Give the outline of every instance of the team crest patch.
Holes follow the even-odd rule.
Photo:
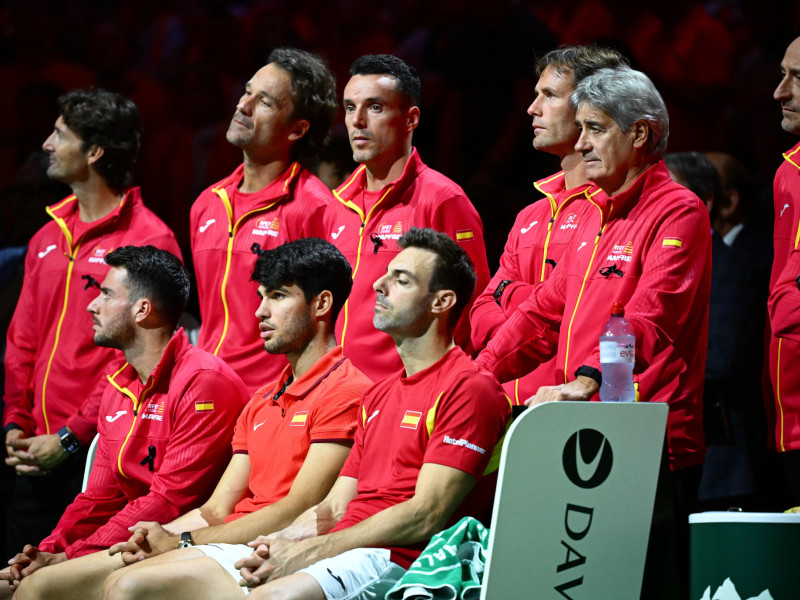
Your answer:
[[[631,257],[633,253],[633,245],[632,241],[629,241],[625,244],[614,244],[611,254],[609,254],[606,260],[609,261],[620,262],[618,261],[626,262],[630,262],[632,261]]]
[[[561,230],[573,230],[577,229],[578,225],[578,215],[574,213],[569,213],[571,214],[567,215],[560,227]]]
[[[306,425],[308,411],[299,411],[294,414],[291,421],[290,426],[297,426],[301,427]]]
[[[278,217],[276,217],[272,220],[261,219],[252,231],[252,235],[263,236],[278,237],[280,229],[280,221]]]
[[[417,429],[422,416],[421,412],[407,410],[404,415],[400,425],[401,428],[416,430]]]
[[[467,229],[465,230],[460,230],[456,232],[456,241],[459,242],[468,241],[474,239],[473,229]]]
[[[214,410],[214,401],[195,401],[195,413],[211,412],[215,411]]]
[[[159,402],[151,402],[146,405],[144,411],[142,415],[142,419],[161,421],[163,421],[164,405],[164,401]]]
[[[382,223],[378,229],[376,236],[382,240],[397,240],[401,237],[403,230],[402,222],[400,220],[394,224],[390,223]]]
[[[91,255],[88,260],[89,263],[99,264],[103,264],[106,253],[110,251],[103,248],[96,247],[93,251]]]

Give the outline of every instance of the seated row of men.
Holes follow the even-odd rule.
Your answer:
[[[297,80],[312,71],[323,81],[321,61],[298,51],[282,51],[252,78],[231,123],[227,138],[244,150],[244,163],[231,177],[205,191],[192,208],[192,245],[203,319],[199,347],[226,360],[251,393],[268,381],[246,408],[234,434],[233,457],[219,484],[194,461],[211,470],[225,464],[227,450],[206,439],[223,457],[182,457],[175,463],[171,490],[193,490],[175,504],[165,501],[157,484],[165,449],[131,434],[137,426],[155,427],[179,416],[163,404],[140,400],[157,391],[158,361],[124,348],[127,364],[109,354],[95,372],[112,372],[97,414],[102,432],[118,431],[116,447],[91,483],[117,480],[136,511],[140,500],[128,485],[129,473],[137,472],[161,510],[145,513],[129,541],[113,548],[122,558],[89,552],[120,542],[121,521],[109,520],[117,540],[94,532],[69,539],[58,529],[37,548],[27,547],[7,573],[22,598],[55,595],[50,585],[113,598],[157,593],[202,595],[210,589],[206,576],[221,579],[214,597],[239,597],[237,567],[244,567],[248,585],[272,580],[254,593],[266,596],[340,598],[412,561],[419,547],[452,516],[484,469],[507,418],[508,404],[493,376],[504,382],[517,403],[594,399],[601,380],[598,335],[612,302],[621,301],[637,336],[635,376],[640,400],[669,402],[668,453],[681,503],[695,496],[704,452],[701,401],[710,276],[710,228],[706,209],[697,197],[671,180],[662,161],[669,131],[666,107],[654,85],[613,50],[579,46],[552,51],[539,61],[536,97],[528,111],[533,118],[534,146],[561,158],[562,171],[535,184],[544,197],[518,215],[496,276],[489,282],[479,217],[458,186],[423,165],[410,142],[419,120],[419,80],[409,67],[394,57],[365,57],[357,61],[344,92],[345,117],[355,159],[363,165],[316,209],[297,194],[318,185],[293,159],[318,128],[303,94],[322,102]],[[20,309],[8,338],[44,360],[22,359],[14,384],[23,389],[24,367],[33,371],[26,414],[17,404],[4,417],[11,462],[21,471],[54,467],[34,444],[65,444],[39,423],[54,385],[62,385],[63,399],[76,396],[57,372],[75,384],[74,364],[61,356],[69,338],[85,335],[66,313],[82,286],[69,264],[65,296],[50,300],[59,325],[42,332],[30,306]],[[81,178],[71,179],[75,196],[52,209],[52,231],[69,241],[66,249],[43,235],[32,242],[28,262],[41,290],[61,267],[39,263],[80,257],[86,228]],[[270,263],[266,273],[261,265],[286,252],[287,265],[331,256],[313,239],[278,245],[296,238],[323,238],[338,248],[347,266],[347,290],[332,282],[307,289],[299,273]],[[270,431],[279,409],[287,437],[298,428],[310,429],[308,456],[288,458],[250,445],[258,430]],[[336,386],[339,410],[314,434],[311,403],[349,361],[376,383],[357,408],[367,383],[352,374]],[[68,436],[90,431],[92,407],[51,400],[59,408]],[[223,414],[222,399],[205,397],[184,408],[195,421]],[[262,471],[284,457],[295,466],[297,479],[263,482]],[[95,302],[95,341],[104,328],[102,308],[111,301],[111,269]],[[125,198],[110,196],[107,226],[120,221]],[[248,287],[253,262],[262,304],[248,308]],[[303,571],[318,560],[363,547],[387,550],[362,552]],[[66,525],[87,515],[104,523],[110,516],[69,509],[61,519]],[[255,549],[208,546],[207,542],[241,543],[261,535]],[[348,446],[353,431],[343,424],[348,410],[358,412],[353,449]],[[178,541],[198,547],[139,563],[178,545]],[[55,149],[51,175],[63,172],[68,161]],[[288,367],[264,359],[262,348],[288,359]],[[312,279],[322,282],[334,268],[317,266]],[[113,240],[90,257],[108,260]],[[453,340],[467,351],[483,348],[474,365]],[[107,404],[123,393],[134,405]],[[260,338],[250,316],[254,310],[261,321]],[[476,279],[479,295],[467,317]],[[209,358],[207,370],[227,370]],[[469,286],[460,271],[472,272]]]
[[[492,481],[481,482],[510,412],[510,404],[495,378],[476,365],[453,340],[454,327],[474,290],[476,276],[467,254],[444,233],[412,228],[398,241],[402,249],[375,283],[374,325],[393,339],[405,369],[374,386],[342,353],[334,338],[334,322],[352,287],[351,266],[334,246],[315,237],[288,243],[258,256],[253,277],[259,284],[258,326],[267,353],[284,355],[290,363],[276,381],[260,389],[239,415],[247,396],[242,381],[223,361],[189,344],[182,329],[172,333],[187,299],[188,279],[177,257],[151,246],[118,248],[105,257],[111,268],[96,299],[90,303],[95,343],[123,351],[128,365],[111,376],[102,400],[98,451],[87,489],[70,505],[55,530],[36,547],[27,545],[2,575],[18,598],[154,597],[241,596],[238,568],[245,567],[247,585],[265,583],[264,598],[285,589],[289,597],[346,598],[380,579],[379,586],[391,586],[408,568],[430,537],[455,517],[485,514],[492,500]]]

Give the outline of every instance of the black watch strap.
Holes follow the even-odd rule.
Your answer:
[[[65,427],[63,427],[59,430],[58,434],[60,438],[60,442],[63,449],[70,454],[75,454],[79,451],[81,446],[79,441],[76,436]]]
[[[601,371],[591,366],[584,365],[575,370],[575,377],[582,376],[588,377],[594,380],[598,385],[602,385],[602,375]]]
[[[514,282],[511,280],[502,280],[493,293],[493,297],[496,303],[501,307],[501,297],[504,290],[509,284]]]
[[[189,531],[186,531],[181,533],[180,539],[177,545],[177,548],[180,549],[195,546],[195,543]]]

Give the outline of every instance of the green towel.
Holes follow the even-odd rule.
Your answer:
[[[422,553],[405,574],[385,596],[386,600],[476,600],[480,597],[481,585],[485,565],[489,531],[478,521],[471,517],[465,517],[454,526],[435,535]]]

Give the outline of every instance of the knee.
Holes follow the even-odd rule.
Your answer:
[[[131,600],[142,597],[147,594],[147,588],[144,582],[136,571],[125,571],[124,569],[114,573],[107,578],[103,587],[103,600]]]
[[[14,600],[36,600],[54,597],[47,585],[48,579],[46,576],[42,577],[40,571],[37,571],[31,575],[22,579],[16,591],[13,595]],[[6,596],[0,595],[0,600],[4,599],[11,596]]]

